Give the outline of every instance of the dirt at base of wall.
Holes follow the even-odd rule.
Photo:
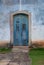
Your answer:
[[[0,41],[0,46],[5,46],[11,42],[9,41]]]
[[[31,41],[32,46],[37,47],[44,47],[44,40],[40,41],[42,40],[38,41]],[[0,41],[0,47],[3,46],[5,46],[11,42],[9,41]]]
[[[42,40],[38,41],[32,41],[32,45],[36,47],[44,47],[44,40],[40,41]]]

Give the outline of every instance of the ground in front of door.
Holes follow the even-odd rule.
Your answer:
[[[19,50],[20,51],[13,49],[10,53],[2,54],[0,54],[0,65],[31,65],[31,60],[28,55],[28,52],[24,50],[23,51]],[[24,51],[25,51],[25,52],[24,53]]]

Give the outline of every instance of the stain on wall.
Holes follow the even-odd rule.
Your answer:
[[[25,10],[29,12],[31,12],[31,23],[32,21],[31,28],[32,26],[31,31],[31,35],[32,33],[31,37],[32,41],[35,40],[44,40],[44,0],[21,0],[22,2],[21,1],[22,6],[21,4],[21,10]],[[10,15],[12,12],[19,11],[20,7],[19,2],[19,0],[0,0],[0,41],[7,40],[11,41],[10,40]]]

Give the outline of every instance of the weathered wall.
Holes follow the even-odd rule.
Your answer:
[[[25,10],[29,12],[31,12],[31,21],[32,21],[32,25],[31,25],[32,29],[31,29],[31,34],[33,34],[31,36],[32,41],[44,40],[44,0],[22,0],[22,3],[23,4],[21,10]],[[5,40],[5,41],[10,41],[10,23],[9,22],[10,21],[10,15],[12,12],[14,12],[20,9],[19,0],[17,0],[15,1],[15,0],[0,0],[0,41],[4,41]],[[25,3],[27,3],[26,5]],[[26,1],[28,1],[26,2]],[[18,2],[17,1],[18,1]],[[24,1],[24,2],[23,1]]]

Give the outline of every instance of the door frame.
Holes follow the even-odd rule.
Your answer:
[[[24,14],[28,16],[28,19],[29,23],[28,21],[29,25],[29,29],[28,27],[29,31],[29,41],[28,46],[30,46],[31,42],[31,13],[27,11],[24,10],[20,11],[12,12],[10,15],[10,42],[12,45],[14,41],[13,40],[14,37],[12,36],[14,35],[13,30],[13,26],[14,28],[13,23],[13,16],[17,15],[18,14]]]

